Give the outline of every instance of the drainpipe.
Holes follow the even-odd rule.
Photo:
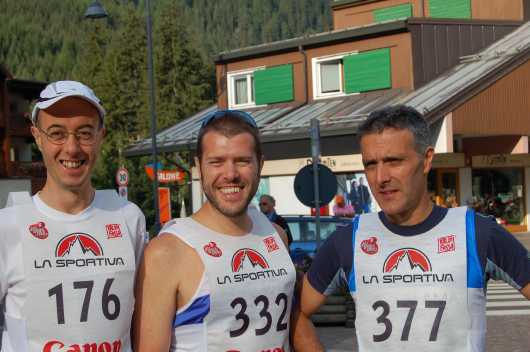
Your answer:
[[[304,105],[308,103],[308,79],[307,74],[308,76],[307,59],[307,55],[301,44],[297,47],[300,53],[303,57],[303,63],[304,75],[303,73],[304,79],[304,103],[300,105],[300,106]]]

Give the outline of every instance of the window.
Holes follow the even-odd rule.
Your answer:
[[[374,22],[380,22],[396,20],[401,18],[405,18],[412,17],[412,4],[402,4],[396,6],[388,7],[374,10],[373,13],[374,18]]]
[[[254,83],[254,70],[242,71],[232,73],[228,73],[228,89],[229,107],[232,108],[236,107],[239,108],[250,107],[255,106]]]
[[[344,55],[339,56],[313,59],[313,69],[314,75],[313,80],[314,98],[331,97],[344,95],[343,68],[343,62],[342,58]]]
[[[391,88],[391,73],[390,48],[383,48],[374,50],[357,53],[350,53],[320,58],[313,58],[313,85],[314,99],[340,96],[375,90]]]

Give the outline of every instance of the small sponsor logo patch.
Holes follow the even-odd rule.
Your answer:
[[[367,254],[372,255],[377,253],[379,249],[379,247],[377,243],[377,238],[375,237],[371,237],[367,239],[363,241],[362,241],[360,246],[362,251]]]
[[[40,239],[45,239],[47,238],[49,234],[44,222],[38,222],[29,226],[29,231],[35,238]]]
[[[279,248],[279,247],[274,237],[272,236],[268,236],[270,237],[266,237],[263,241],[265,244],[267,248],[268,252],[272,252],[278,250]]]
[[[203,247],[205,252],[209,255],[214,257],[218,257],[222,256],[222,252],[220,248],[217,246],[215,242],[210,242]]]
[[[455,251],[456,247],[455,242],[455,236],[453,235],[449,235],[439,238],[438,239],[438,253],[451,252]]]
[[[122,237],[122,234],[121,229],[119,224],[107,224],[105,226],[107,234],[107,238],[110,239],[114,238],[118,238]]]

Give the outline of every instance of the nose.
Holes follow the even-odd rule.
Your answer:
[[[65,151],[71,154],[73,154],[77,153],[80,149],[80,145],[79,141],[75,135],[73,134],[69,134],[65,142],[63,147]]]
[[[390,175],[389,168],[383,163],[378,163],[376,170],[376,181],[378,185],[383,185],[389,182],[390,180]]]
[[[238,180],[239,178],[239,171],[237,166],[235,162],[230,161],[225,163],[223,173],[224,173],[224,177],[227,181],[231,181]]]

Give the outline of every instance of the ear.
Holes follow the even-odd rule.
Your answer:
[[[428,174],[432,167],[432,163],[434,155],[434,149],[432,146],[428,146],[426,150],[424,156],[423,166],[423,170],[424,174]]]
[[[199,174],[199,179],[203,180],[202,179],[202,174],[201,170],[200,161],[198,157],[196,155],[194,158],[194,162]]]
[[[40,150],[41,150],[42,140],[42,136],[38,128],[33,125],[31,127],[31,132],[39,149]]]
[[[264,164],[264,158],[263,155],[259,161],[258,170],[258,178],[262,177],[261,176],[262,171]]]

